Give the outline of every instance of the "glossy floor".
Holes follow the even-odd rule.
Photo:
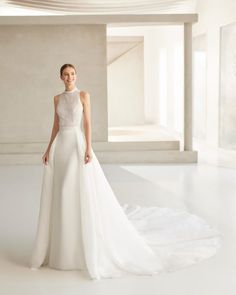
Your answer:
[[[29,257],[35,232],[39,207],[39,193],[41,188],[42,166],[0,166],[0,294],[9,295],[18,294],[31,295],[48,294],[52,295],[93,294],[99,295],[154,294],[165,295],[169,294],[192,295],[231,295],[236,294],[236,253],[236,169],[216,166],[202,162],[197,164],[175,165],[171,164],[151,165],[101,165],[120,203],[138,203],[142,205],[154,205],[184,208],[203,217],[210,223],[223,232],[224,238],[222,247],[216,256],[187,268],[174,272],[150,277],[130,275],[122,278],[93,281],[89,279],[86,273],[74,271],[61,271],[44,268],[37,270],[29,270],[28,265]]]

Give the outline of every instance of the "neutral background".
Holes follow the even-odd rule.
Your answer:
[[[58,94],[64,91],[64,84],[60,77],[59,71],[61,66],[65,63],[71,63],[75,65],[78,71],[77,87],[90,92],[91,97],[92,127],[92,134],[93,140],[102,141],[107,139],[107,116],[100,116],[101,112],[107,115],[106,58],[106,27],[102,25],[33,25],[29,26],[25,25],[11,25],[9,26],[0,26],[0,38],[1,42],[0,51],[0,87],[1,91],[0,106],[0,143],[17,143],[48,142],[51,132],[53,121],[53,97]]]

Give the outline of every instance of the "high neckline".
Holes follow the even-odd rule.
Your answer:
[[[79,89],[75,86],[72,90],[64,90],[64,93],[72,93],[76,91],[77,90]]]

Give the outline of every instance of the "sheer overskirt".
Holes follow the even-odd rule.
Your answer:
[[[31,259],[31,267],[38,268],[42,265],[47,265],[52,268],[64,270],[86,270],[92,279],[109,278],[115,278],[130,273],[138,275],[155,275],[163,272],[174,271],[213,256],[220,247],[222,235],[217,229],[211,226],[202,218],[183,210],[164,207],[145,207],[135,204],[120,204],[107,180],[94,151],[92,150],[92,161],[86,164],[84,162],[84,157],[86,145],[84,134],[79,126],[69,126],[60,129],[51,146],[48,165],[44,165],[42,187],[37,232]]]

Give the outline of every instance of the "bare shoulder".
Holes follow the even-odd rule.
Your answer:
[[[54,98],[54,102],[56,102],[57,104],[59,97],[59,95],[55,95]]]
[[[56,110],[59,99],[59,95],[55,95],[53,98],[54,104],[55,111]]]
[[[90,96],[89,92],[82,90],[80,92],[81,101],[84,103],[88,103],[90,100]]]

